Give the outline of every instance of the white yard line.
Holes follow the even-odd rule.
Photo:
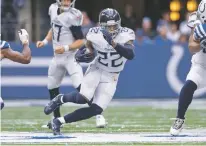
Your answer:
[[[178,137],[173,137],[171,136],[167,133],[135,133],[121,133],[123,134],[117,133],[113,134],[105,133],[100,133],[102,134],[96,133],[78,133],[66,134],[63,136],[57,137],[59,136],[53,136],[52,134],[48,133],[38,133],[18,132],[2,132],[1,135],[0,139],[2,143],[17,143],[15,144],[22,143],[54,143],[58,142],[59,143],[63,143],[67,142],[70,143],[74,142],[79,143],[98,143],[119,142],[137,142],[142,143],[147,142],[145,143],[164,142],[172,143],[185,142],[206,142],[206,135],[205,131],[203,132],[199,131],[198,133],[196,132],[192,132],[182,133],[182,136]]]

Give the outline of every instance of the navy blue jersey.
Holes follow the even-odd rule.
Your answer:
[[[0,41],[0,49],[3,50],[1,49],[6,49],[10,48],[10,44],[8,42],[1,40]]]

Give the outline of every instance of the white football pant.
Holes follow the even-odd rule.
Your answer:
[[[190,80],[197,84],[198,89],[205,87],[206,87],[206,66],[201,66],[203,65],[193,63],[189,73],[188,72],[187,79],[185,80]]]
[[[48,75],[48,89],[52,89],[60,87],[62,81],[66,73],[67,71],[69,75],[72,82],[74,88],[78,88],[81,83],[83,77],[83,73],[82,68],[79,63],[77,63],[74,57],[75,54],[74,53],[72,54],[58,54],[54,56],[49,66]]]
[[[93,103],[96,104],[102,108],[103,110],[106,109],[112,98],[116,90],[116,86],[118,81],[119,74],[117,73],[111,73],[104,71],[101,69],[100,69],[94,65],[90,65],[88,68],[82,81],[80,93],[86,97],[88,101],[91,101],[93,97]]]

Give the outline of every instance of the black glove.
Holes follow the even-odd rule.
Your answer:
[[[112,45],[112,43],[113,39],[111,34],[107,31],[104,29],[102,30],[101,30],[103,34],[104,39],[111,45]]]
[[[95,57],[95,53],[91,53],[86,51],[88,49],[86,48],[83,48],[79,49],[75,55],[75,58],[77,62],[80,62],[89,63],[93,61]]]

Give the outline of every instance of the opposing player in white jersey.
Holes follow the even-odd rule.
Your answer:
[[[81,12],[73,7],[76,0],[57,0],[57,2],[51,5],[49,9],[49,13],[51,21],[51,28],[43,41],[37,41],[37,47],[40,48],[47,44],[48,44],[49,40],[53,42],[54,56],[49,66],[48,77],[48,88],[50,95],[51,100],[59,94],[59,88],[62,81],[67,71],[74,87],[80,92],[80,85],[83,77],[83,73],[82,68],[79,63],[76,62],[74,57],[77,50],[84,44],[84,40],[83,35],[81,28],[82,22],[83,17]],[[58,107],[54,112],[54,118],[60,117],[60,110]],[[42,126],[45,127],[51,128],[50,121],[47,126]]]
[[[90,118],[96,115],[100,114],[105,110],[112,99],[114,94],[116,90],[116,87],[120,73],[123,69],[125,64],[128,59],[131,60],[134,58],[134,48],[133,41],[135,40],[135,36],[134,31],[128,28],[121,27],[121,19],[119,14],[116,10],[107,8],[102,11],[99,16],[99,21],[100,27],[95,27],[90,29],[86,37],[87,40],[86,47],[81,50],[77,53],[76,57],[78,61],[87,60],[91,56],[91,52],[95,53],[96,52],[97,56],[88,68],[82,82],[81,87],[80,93],[75,92],[65,95],[59,95],[54,99],[46,106],[44,110],[45,114],[49,114],[58,107],[63,104],[70,101],[71,98],[84,101],[85,100],[90,103],[90,107],[82,108],[75,111],[62,117],[54,119],[52,123],[52,127],[54,135],[60,135],[60,126],[64,123],[70,123]],[[86,50],[89,49],[90,51]]]
[[[23,46],[23,50],[22,53],[12,50],[12,48],[11,48],[9,43],[5,41],[1,40],[0,41],[0,48],[1,54],[0,52],[1,60],[5,58],[6,58],[15,62],[21,63],[24,64],[29,64],[31,60],[31,51],[29,47],[29,36],[26,30],[24,29],[20,29],[22,30],[18,31],[19,36],[20,40],[21,41]],[[4,103],[1,97],[0,98],[1,109],[3,109],[4,105]]]
[[[190,71],[187,76],[186,81],[180,93],[179,100],[177,115],[176,119],[170,130],[171,135],[178,135],[181,131],[183,127],[185,120],[185,114],[189,106],[192,101],[194,92],[199,88],[202,88],[206,86],[206,8],[205,10],[206,1],[204,0],[199,4],[198,11],[191,14],[190,17],[189,21],[188,26],[192,28],[192,32],[190,37],[189,40],[189,49],[192,54],[194,54],[192,58],[192,65]]]

